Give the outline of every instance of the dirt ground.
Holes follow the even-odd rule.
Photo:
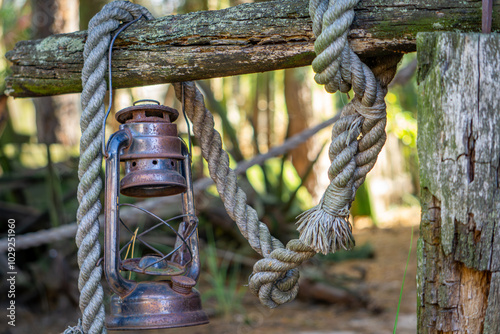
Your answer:
[[[396,333],[401,334],[416,334],[416,268],[417,264],[416,251],[420,213],[418,209],[406,211],[406,215],[397,217],[393,221],[382,224],[382,228],[355,228],[354,232],[357,244],[362,245],[368,242],[373,246],[376,256],[372,259],[351,260],[331,265],[330,272],[340,274],[364,271],[366,275],[363,288],[368,292],[370,303],[369,308],[349,309],[342,305],[319,305],[298,301],[283,305],[276,309],[270,310],[260,305],[256,297],[249,293],[245,307],[247,311],[246,320],[241,317],[230,319],[212,318],[209,325],[168,331],[169,334],[249,333],[254,334],[262,333],[335,334],[384,334],[393,332],[399,296],[410,244],[410,240],[413,226],[413,239],[409,265],[406,275]],[[165,333],[159,330],[153,334]]]
[[[349,308],[344,305],[320,305],[298,300],[271,310],[261,306],[256,297],[247,292],[243,302],[244,314],[238,314],[227,317],[211,317],[208,325],[167,330],[127,331],[121,333],[174,334],[191,334],[248,333],[252,334],[263,333],[338,334],[379,334],[392,332],[397,311],[399,295],[410,244],[411,231],[413,226],[413,241],[409,264],[403,291],[402,301],[396,333],[403,334],[416,333],[416,246],[420,213],[418,207],[400,211],[385,222],[380,224],[378,228],[370,227],[362,220],[355,222],[354,233],[357,245],[370,243],[374,250],[374,257],[370,259],[357,259],[331,264],[327,271],[332,274],[351,274],[357,272],[364,272],[363,281],[359,286],[361,293],[366,294],[369,300],[368,307],[358,308]],[[45,334],[60,333],[78,317],[77,311],[69,307],[50,314],[34,314],[22,308],[18,309],[16,327],[4,328],[0,327],[0,333],[11,334],[21,334],[36,333]],[[206,304],[207,314],[215,313]],[[199,289],[203,295],[204,286]]]

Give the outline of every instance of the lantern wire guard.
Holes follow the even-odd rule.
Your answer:
[[[184,274],[186,270],[186,266],[191,263],[193,256],[192,252],[186,240],[191,238],[198,226],[198,222],[197,217],[189,214],[181,215],[165,220],[147,210],[133,204],[125,203],[118,206],[127,206],[132,207],[141,211],[159,222],[146,230],[139,234],[135,234],[120,218],[120,222],[123,228],[127,230],[132,235],[132,239],[125,244],[120,250],[120,257],[126,249],[137,240],[150,250],[153,251],[153,255],[149,254],[141,259],[133,258],[123,260],[121,264],[122,269],[138,273],[162,276],[172,276]],[[156,248],[142,238],[146,234],[162,226],[167,226],[176,236],[182,243],[166,254]],[[190,234],[185,238],[174,229],[169,222],[185,218],[194,221],[195,223]],[[189,256],[188,262],[183,266],[177,263],[167,260],[183,246],[188,250]]]

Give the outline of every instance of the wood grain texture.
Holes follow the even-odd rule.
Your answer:
[[[498,275],[500,268],[500,115],[500,34],[423,33],[418,35],[417,41],[419,69],[418,73],[419,89],[418,144],[422,205],[421,239],[419,243],[418,284],[419,308],[419,333],[500,333],[500,301]]]
[[[200,79],[268,71],[309,65],[314,57],[313,47],[314,37],[312,33],[307,0],[288,0],[245,4],[223,10],[198,12],[182,15],[169,16],[146,22],[139,23],[127,29],[117,41],[113,57],[114,86],[118,88]],[[356,9],[356,17],[349,36],[352,48],[363,58],[387,55],[394,52],[415,52],[417,31],[481,31],[481,0],[450,1],[446,0],[361,0]],[[8,94],[12,96],[28,97],[61,94],[81,91],[80,73],[82,65],[82,52],[87,32],[82,31],[69,34],[57,35],[41,40],[19,42],[13,50],[7,53],[7,57],[12,63],[12,74],[6,81]],[[493,7],[493,31],[500,31],[500,0]]]

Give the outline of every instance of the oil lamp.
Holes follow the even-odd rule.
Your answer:
[[[197,226],[197,220],[194,209],[190,156],[187,146],[177,135],[177,126],[173,123],[179,115],[177,110],[164,106],[153,100],[142,100],[116,113],[116,120],[121,123],[119,131],[110,136],[106,151],[104,268],[106,278],[111,289],[115,294],[111,297],[110,314],[106,321],[107,328],[113,330],[166,328],[198,325],[208,323],[208,319],[201,307],[200,293],[194,288],[198,279],[200,271]],[[120,216],[119,208],[124,205],[135,206],[130,204],[119,204],[119,190],[123,195],[135,197],[155,197],[182,194],[182,215],[166,221],[143,209],[136,207],[159,221],[156,225],[135,236],[134,242],[139,242],[151,252],[139,258],[122,259],[124,251],[131,242],[120,249],[120,226],[122,225],[130,231]],[[162,225],[176,232],[176,240],[171,251],[166,254],[145,241],[145,235],[157,233]],[[139,280],[127,278],[125,272],[134,272],[144,280]],[[181,220],[177,232],[169,223],[176,218]],[[120,162],[124,163],[125,176],[120,180]],[[146,280],[154,275],[156,280]]]

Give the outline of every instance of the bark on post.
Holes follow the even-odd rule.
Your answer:
[[[417,42],[419,68],[418,77],[419,82],[418,147],[420,164],[422,213],[421,232],[418,249],[418,333],[500,333],[500,112],[500,34],[423,33],[418,35]]]

